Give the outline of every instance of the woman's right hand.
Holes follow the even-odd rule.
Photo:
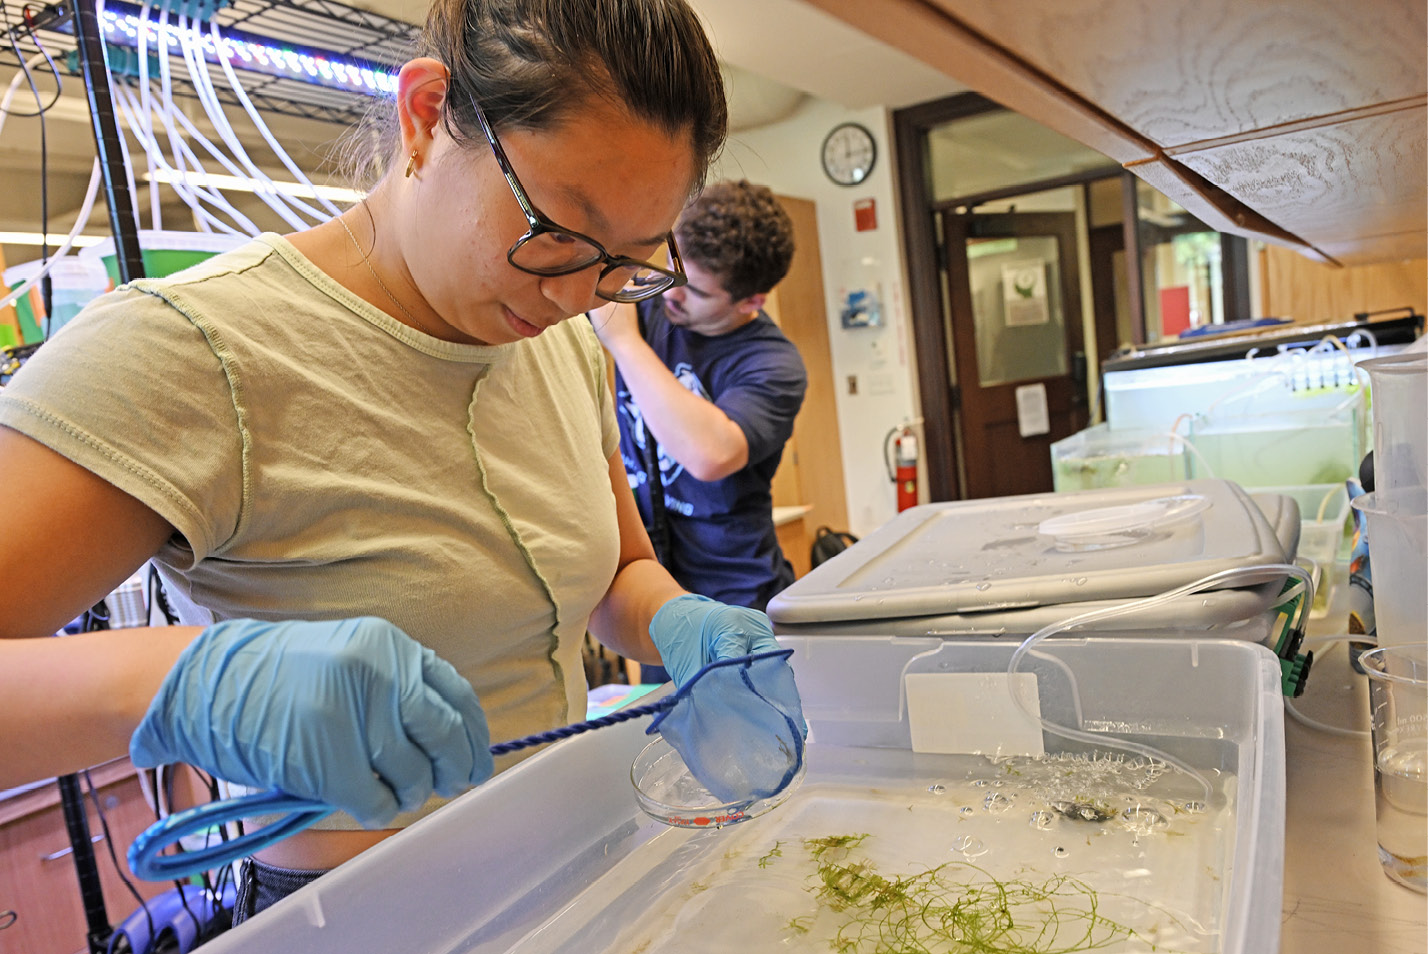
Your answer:
[[[189,645],[169,672],[130,742],[130,757],[140,768],[183,761],[231,782],[318,800],[351,814],[368,827],[385,827],[399,811],[416,810],[434,792],[448,797],[489,778],[493,770],[487,721],[471,685],[447,663],[385,619],[366,617],[346,620],[268,622],[240,619],[210,625]]]

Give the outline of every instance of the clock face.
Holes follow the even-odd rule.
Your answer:
[[[856,185],[866,180],[872,170],[876,157],[876,144],[870,132],[863,126],[853,123],[844,123],[834,128],[824,140],[822,148],[822,164],[827,175],[836,183],[847,186]]]

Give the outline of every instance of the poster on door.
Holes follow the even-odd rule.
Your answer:
[[[1042,260],[1016,262],[1002,265],[1002,280],[1006,327],[1044,325],[1050,323],[1050,315],[1046,282],[1046,263]]]

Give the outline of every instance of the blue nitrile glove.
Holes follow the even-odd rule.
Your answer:
[[[650,636],[662,658],[664,666],[677,686],[683,686],[707,664],[714,661],[779,649],[766,614],[751,609],[724,604],[703,596],[686,594],[669,600],[655,614],[649,626]]]
[[[179,656],[130,741],[130,757],[140,768],[183,761],[231,782],[316,799],[349,813],[370,828],[388,824],[398,812],[417,809],[434,792],[451,796],[490,777],[493,767],[486,719],[471,685],[446,662],[384,619],[368,617],[346,620],[269,622],[241,619],[209,625]]]

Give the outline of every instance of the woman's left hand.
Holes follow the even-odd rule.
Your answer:
[[[779,649],[767,615],[749,608],[727,605],[702,596],[686,594],[667,601],[656,613],[649,626],[650,635],[676,685],[683,686],[706,665],[714,661]]]

